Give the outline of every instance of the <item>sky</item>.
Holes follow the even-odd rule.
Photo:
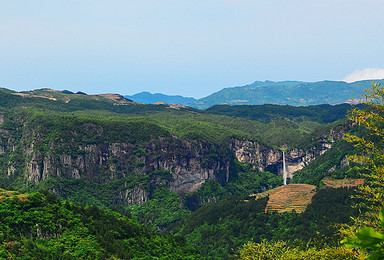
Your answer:
[[[82,91],[89,94],[106,93],[116,93],[130,95],[143,91],[200,98],[227,87],[246,85],[259,80],[299,80],[303,81],[338,80],[352,81],[371,78],[384,78],[384,0],[192,0],[36,0],[0,0],[0,86],[17,91],[45,88],[60,90]]]

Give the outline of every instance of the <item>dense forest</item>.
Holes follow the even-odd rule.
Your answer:
[[[154,259],[158,258],[185,259],[201,259],[194,248],[186,244],[184,239],[156,234],[139,225],[128,216],[112,211],[105,211],[93,206],[86,206],[61,200],[49,192],[24,194],[0,189],[0,225],[1,231],[0,258],[5,259],[130,259]]]
[[[233,197],[214,204],[210,204],[200,208],[181,221],[170,227],[170,232],[184,237],[204,255],[212,259],[224,259],[229,255],[235,253],[234,249],[249,241],[260,242],[264,240],[273,241],[287,241],[294,240],[295,244],[311,241],[307,246],[336,246],[338,240],[337,229],[331,225],[337,223],[348,223],[351,216],[357,216],[358,210],[351,207],[353,203],[350,197],[354,193],[352,189],[344,188],[335,189],[327,188],[319,191],[314,197],[312,202],[304,213],[282,213],[273,212],[266,214],[265,210],[268,197],[256,200],[245,197]]]
[[[369,166],[362,169],[358,161],[348,161],[348,157],[365,151],[365,145],[353,146],[352,141],[371,140],[371,145],[383,139],[377,134],[373,139],[364,139],[380,127],[370,129],[355,123],[357,116],[346,118],[353,108],[349,104],[300,107],[270,105],[252,106],[215,106],[203,111],[186,107],[171,107],[167,105],[146,105],[133,102],[118,95],[88,95],[84,93],[61,92],[44,89],[19,93],[1,88],[0,93],[0,205],[1,209],[0,256],[9,259],[53,259],[62,257],[66,259],[224,259],[234,258],[248,259],[249,255],[270,248],[271,259],[278,257],[271,247],[298,257],[289,259],[306,259],[311,252],[320,252],[319,259],[359,259],[365,255],[358,250],[341,247],[339,242],[346,236],[353,237],[355,219],[364,214],[376,215],[378,209],[354,207],[367,204],[367,200],[356,187],[332,188],[324,183],[324,177],[335,179],[362,178],[361,173],[369,173]],[[291,212],[280,213],[266,210],[269,196],[254,196],[283,185],[283,150],[285,154],[289,183],[312,184],[316,189],[311,202],[303,213]],[[356,111],[364,111],[370,107],[370,103],[356,107]],[[351,140],[342,139],[348,132]]]

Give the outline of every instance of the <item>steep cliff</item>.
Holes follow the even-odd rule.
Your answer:
[[[173,136],[169,138],[156,138],[144,144],[118,143],[105,143],[78,145],[76,154],[71,154],[59,151],[67,147],[63,147],[64,141],[57,143],[49,143],[49,149],[43,154],[40,150],[34,149],[37,143],[33,142],[26,149],[26,156],[24,176],[29,181],[36,184],[50,177],[82,179],[100,183],[106,183],[110,181],[127,177],[131,175],[147,175],[157,170],[169,171],[172,178],[167,183],[172,190],[181,193],[187,193],[198,189],[203,182],[208,179],[213,179],[223,183],[228,180],[231,159],[229,154],[223,154],[212,159],[212,150],[220,149],[211,144],[181,140]],[[129,198],[130,191],[126,191],[124,196],[127,201],[143,202],[147,199],[143,198],[138,200]],[[135,190],[140,189],[135,186]]]

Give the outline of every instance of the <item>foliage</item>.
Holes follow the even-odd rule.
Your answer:
[[[81,144],[86,143],[120,142],[137,143],[141,143],[146,142],[155,137],[168,137],[169,133],[164,129],[145,118],[140,117],[114,116],[102,114],[95,114],[90,112],[86,113],[69,113],[43,112],[36,110],[30,110],[31,116],[26,125],[27,129],[33,129],[41,135],[47,137],[43,142],[58,141],[70,141]]]
[[[151,199],[143,204],[134,204],[129,206],[128,208],[133,218],[139,222],[144,224],[149,227],[155,230],[163,230],[171,224],[177,221],[190,214],[190,211],[184,208],[183,207],[183,200],[181,196],[176,193],[171,192],[168,188],[163,187],[154,190],[151,194]]]
[[[172,192],[167,188],[163,186],[155,189],[151,191],[149,200],[142,204],[134,204],[124,208],[131,213],[133,218],[139,222],[148,226],[155,230],[163,230],[178,221],[186,217],[193,211],[204,205],[218,202],[224,199],[236,196],[245,196],[278,186],[282,183],[282,177],[268,172],[259,172],[248,165],[236,161],[236,175],[230,178],[229,182],[222,186],[217,182],[213,180],[206,180],[202,185],[198,191],[187,194],[184,198],[177,194]],[[108,196],[107,192],[105,195]]]
[[[299,259],[303,260],[307,259],[330,260],[359,259],[363,259],[361,252],[360,252],[342,247],[336,247],[324,246],[320,248],[307,244],[305,247],[301,246],[297,246],[281,241],[273,242],[263,241],[259,243],[249,242],[245,244],[237,251],[237,255],[236,259],[243,260],[250,260],[285,259],[290,260]]]
[[[298,107],[285,105],[286,106],[268,104],[266,105],[236,105],[232,106],[226,105],[215,105],[203,111],[203,112],[212,114],[232,116],[233,117],[239,117],[259,121],[264,123],[268,123],[272,121],[285,120],[296,123],[301,123],[307,121],[312,125],[317,123],[317,125],[335,122],[336,121],[345,118],[348,111],[352,109],[352,106],[348,104],[342,104],[333,106],[329,105],[303,106]]]
[[[367,106],[362,110],[357,108],[352,111],[349,118],[365,129],[367,133],[362,136],[351,134],[346,134],[345,140],[353,143],[362,149],[362,153],[350,157],[351,160],[361,164],[357,168],[365,180],[365,184],[359,187],[357,197],[363,201],[357,206],[368,209],[365,214],[355,220],[356,227],[367,226],[377,227],[379,224],[378,213],[384,206],[384,129],[384,87],[378,83],[373,83],[371,88],[365,91],[360,102]]]
[[[355,247],[360,248],[365,250],[369,250],[369,255],[368,259],[375,260],[384,259],[384,233],[383,229],[381,229],[381,232],[374,229],[370,227],[364,227],[357,232],[355,238],[346,239],[341,242],[345,243],[349,247]],[[381,223],[380,227],[384,228],[384,209],[382,209],[379,215],[379,220],[380,218]]]
[[[197,140],[203,140],[220,144],[221,145],[227,145],[232,138],[236,138],[242,140],[247,140],[256,141],[271,147],[279,147],[286,145],[293,148],[293,147],[305,149],[314,145],[315,140],[331,129],[331,127],[336,127],[344,124],[344,120],[335,122],[331,125],[325,125],[321,129],[303,126],[311,121],[293,122],[284,119],[272,120],[268,123],[226,116],[200,113],[183,113],[179,112],[165,113],[164,112],[152,114],[151,119],[155,121],[160,125],[167,128],[172,134],[182,138]]]
[[[33,193],[26,195],[23,200],[20,194],[9,197],[4,197],[4,190],[0,196],[0,257],[10,259],[124,259],[155,259],[159,258],[188,259],[200,259],[193,248],[188,245],[181,239],[152,233],[125,216],[113,211],[103,211],[96,207],[85,206],[60,200],[50,193]]]
[[[195,192],[190,193],[186,195],[186,204],[189,209],[193,211],[203,205],[211,203],[215,203],[224,199],[233,197],[246,196],[264,191],[278,186],[282,184],[283,180],[281,176],[268,172],[260,172],[249,164],[245,164],[235,160],[234,163],[235,169],[226,184],[222,185],[213,180],[206,180],[199,189]]]
[[[128,189],[132,189],[135,187],[142,187],[145,189],[149,190],[150,175],[130,175],[125,178],[115,180],[105,183],[100,183],[84,179],[50,178],[41,182],[37,185],[25,186],[19,189],[23,191],[31,192],[37,189],[40,190],[53,190],[59,194],[61,198],[74,202],[75,202],[93,205],[103,208],[117,207],[118,205],[123,203],[120,194]],[[125,212],[123,208],[120,209]]]
[[[195,246],[203,256],[209,259],[226,259],[230,253],[233,253],[232,249],[240,246],[248,241],[260,242],[264,239],[269,240],[281,240],[292,241],[296,239],[308,240],[316,239],[322,243],[327,243],[331,245],[336,245],[338,240],[337,229],[332,225],[335,223],[350,223],[350,216],[358,215],[358,210],[351,208],[352,199],[350,197],[354,192],[353,190],[344,188],[338,189],[329,188],[327,189],[321,189],[313,198],[312,202],[308,207],[306,211],[300,214],[296,213],[264,213],[268,198],[266,197],[258,200],[250,199],[248,196],[244,197],[233,197],[204,206],[198,209],[190,215],[178,222],[168,228],[169,233],[184,236],[188,242]]]
[[[235,160],[236,173],[231,176],[229,181],[225,187],[232,196],[241,196],[253,194],[258,193],[277,187],[283,183],[283,177],[272,173],[267,171],[263,172],[258,171],[257,169],[253,168],[251,164],[246,164],[236,161]]]
[[[331,149],[330,149],[323,154],[317,157],[316,160],[311,161],[307,166],[295,173],[295,175],[291,181],[291,183],[303,183],[315,185],[320,186],[322,178],[330,176],[331,178],[342,179],[345,177],[354,178],[358,178],[359,176],[355,167],[355,163],[351,162],[349,164],[346,160],[347,156],[353,154],[359,150],[350,144],[343,140],[342,140],[332,145]]]

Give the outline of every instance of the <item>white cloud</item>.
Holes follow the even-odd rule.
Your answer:
[[[356,70],[352,73],[348,75],[343,79],[342,80],[349,83],[362,80],[363,80],[384,79],[384,69],[380,68],[365,68],[367,69],[360,70]]]

